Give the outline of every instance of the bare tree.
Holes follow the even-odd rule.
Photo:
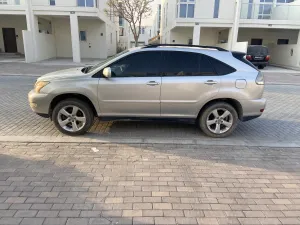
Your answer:
[[[135,42],[135,46],[137,47],[142,27],[141,28],[142,19],[146,18],[151,15],[152,10],[151,7],[151,3],[155,0],[108,0],[107,3],[109,9],[105,9],[105,11],[109,16],[113,15],[114,16],[123,18],[128,22],[130,29],[133,34]]]

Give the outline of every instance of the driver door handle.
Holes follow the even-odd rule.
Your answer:
[[[160,84],[161,83],[159,83],[155,81],[150,81],[146,83],[148,86],[156,86]]]
[[[204,83],[208,85],[213,85],[219,83],[216,81],[212,80],[208,80]]]

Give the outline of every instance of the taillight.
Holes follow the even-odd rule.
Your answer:
[[[264,77],[262,73],[260,72],[259,72],[257,77],[256,80],[256,84],[260,85],[264,85]]]
[[[270,59],[270,55],[267,55],[265,59],[267,61],[271,60]]]
[[[247,54],[246,59],[250,61],[251,59],[252,61],[252,56],[250,55],[248,55]]]

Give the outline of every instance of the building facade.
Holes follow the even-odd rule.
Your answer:
[[[80,62],[82,58],[87,58],[104,59],[116,53],[117,49],[117,42],[119,38],[118,21],[113,16],[107,16],[104,12],[106,5],[106,1],[100,0],[0,0],[0,52],[17,53],[24,54],[27,62],[35,62],[52,58],[73,58],[73,62]]]
[[[278,65],[300,69],[300,39],[299,35],[300,27],[300,0],[162,0],[161,35],[161,43],[187,44],[219,46],[231,50],[246,51],[248,45],[264,45],[269,47],[271,58],[271,63]]]

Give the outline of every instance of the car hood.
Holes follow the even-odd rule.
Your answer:
[[[38,77],[38,81],[48,81],[60,79],[66,79],[80,76],[85,75],[81,70],[85,67],[78,67],[76,68],[72,68],[58,71],[50,73],[44,75],[39,78]]]

